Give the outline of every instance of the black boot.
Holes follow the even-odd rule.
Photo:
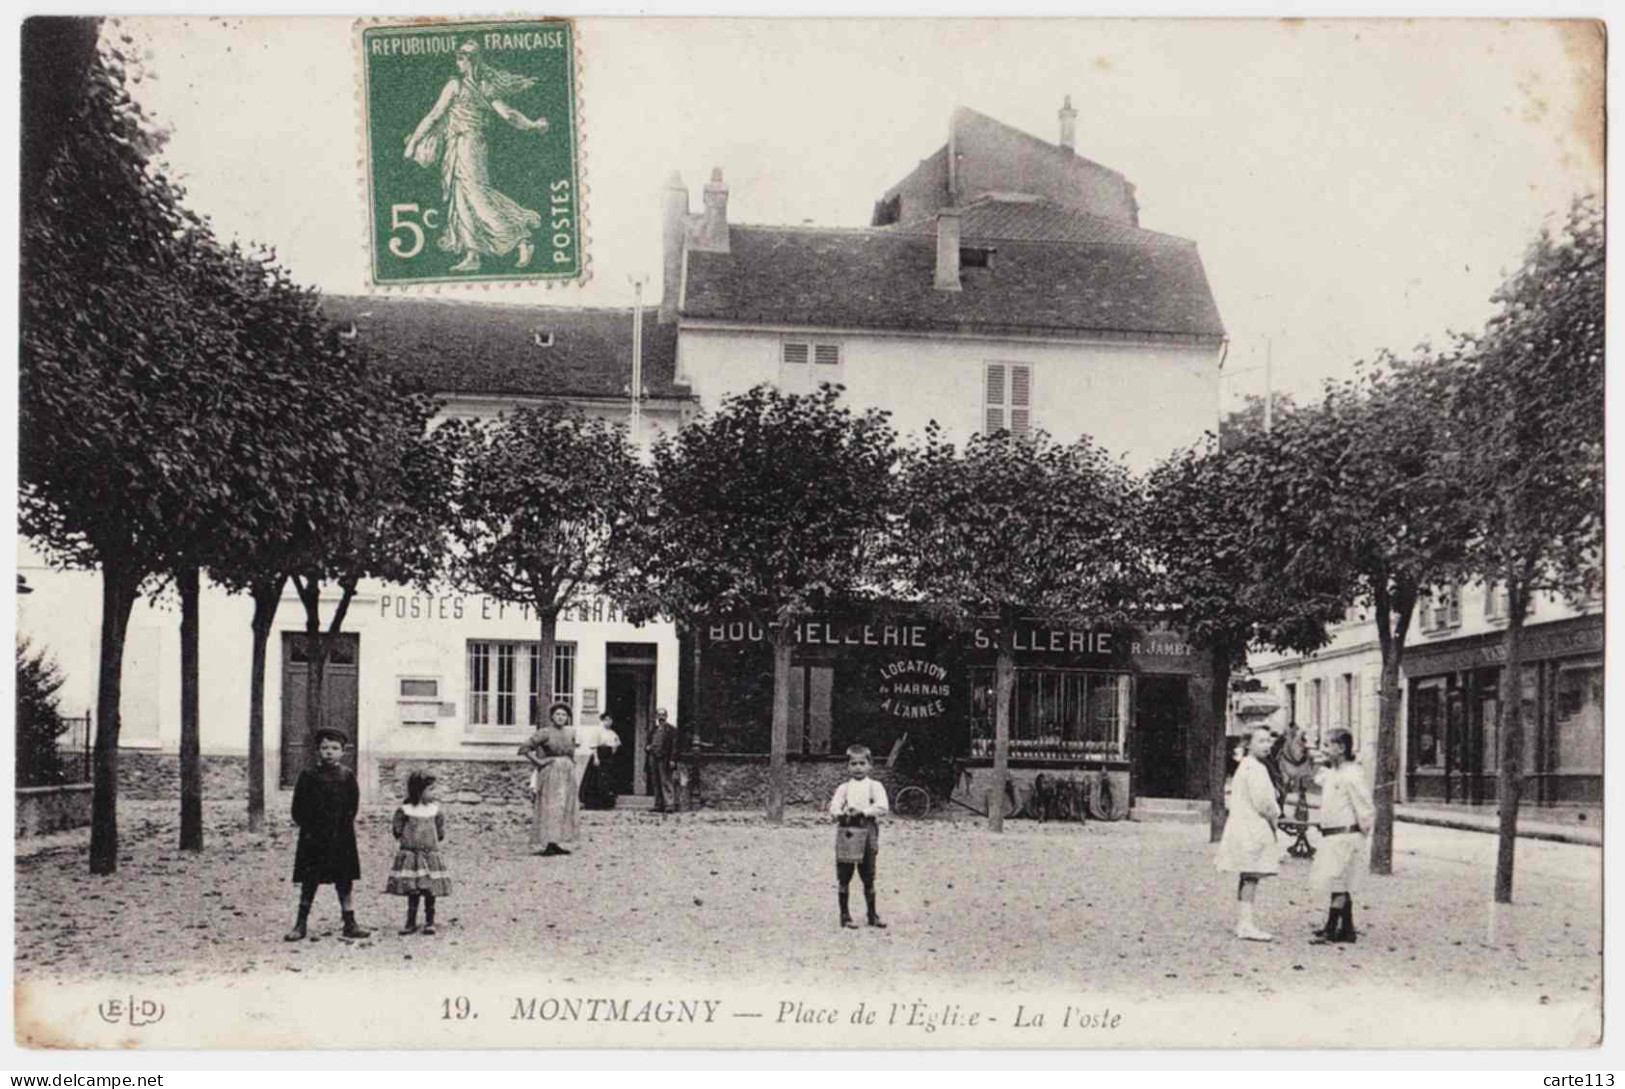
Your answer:
[[[840,914],[840,925],[844,928],[857,928],[857,924],[852,919],[849,907],[849,892],[843,888],[838,894],[838,899]]]
[[[433,895],[426,895],[425,900],[425,924],[422,931],[426,935],[432,935],[436,933],[435,924],[435,901]]]
[[[864,890],[867,910],[867,926],[885,929],[886,925],[878,915],[876,905],[876,889],[872,886],[866,886]]]
[[[340,936],[350,939],[357,939],[370,937],[371,932],[362,928],[358,925],[353,911],[342,911],[343,927]]]
[[[1352,896],[1346,898],[1340,912],[1339,927],[1337,934],[1332,940],[1341,943],[1354,944],[1357,939],[1357,933],[1354,927],[1352,905]]]
[[[1331,940],[1338,931],[1341,925],[1341,909],[1334,905],[1329,907],[1327,916],[1323,927],[1312,932],[1312,936],[1315,944],[1320,944]]]
[[[311,904],[307,902],[302,902],[299,906],[295,925],[284,937],[285,941],[292,942],[306,940],[308,918],[311,908]]]
[[[417,917],[419,902],[419,896],[415,894],[409,894],[407,903],[408,908],[405,926],[401,929],[400,934],[405,935],[413,934],[418,930]]]

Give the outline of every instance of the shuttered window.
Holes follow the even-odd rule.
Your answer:
[[[1024,438],[1032,433],[1034,426],[1034,399],[1032,365],[1023,363],[990,362],[985,365],[983,422],[984,433],[991,434],[1004,429]]]
[[[779,386],[782,392],[792,394],[807,394],[815,391],[823,383],[838,384],[842,382],[842,351],[839,343],[788,340],[781,343],[780,373]]]

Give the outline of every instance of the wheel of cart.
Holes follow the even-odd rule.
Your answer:
[[[902,788],[893,801],[892,812],[901,817],[914,819],[926,816],[932,808],[932,799],[930,793],[923,786],[910,785]]]

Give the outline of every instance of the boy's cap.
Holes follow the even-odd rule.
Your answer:
[[[318,744],[325,740],[334,740],[343,745],[348,745],[350,739],[343,731],[330,727],[323,727],[314,733],[314,740]]]

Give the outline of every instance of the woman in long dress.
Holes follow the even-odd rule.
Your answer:
[[[541,227],[541,214],[520,205],[491,185],[488,170],[487,129],[496,117],[522,132],[544,133],[549,125],[543,116],[532,121],[504,100],[533,86],[537,80],[501,70],[481,60],[478,43],[469,40],[456,53],[458,75],[447,81],[435,105],[406,139],[405,156],[426,167],[440,165],[446,227],[436,242],[441,250],[464,255],[452,272],[478,272],[482,255],[503,256],[518,248],[516,268],[528,267],[535,249],[529,235]]]
[[[1254,921],[1253,908],[1260,879],[1278,874],[1280,853],[1276,835],[1276,825],[1281,813],[1274,785],[1263,762],[1271,749],[1272,739],[1269,729],[1260,726],[1250,736],[1247,753],[1240,762],[1232,782],[1228,816],[1215,861],[1219,871],[1238,873],[1236,937],[1247,940],[1269,942],[1272,936],[1259,928]]]
[[[545,856],[570,854],[561,844],[574,841],[577,836],[577,807],[574,753],[576,746],[575,732],[571,727],[571,708],[565,703],[554,703],[549,710],[550,723],[540,727],[517,751],[536,768],[537,784],[531,842],[532,850]]]

